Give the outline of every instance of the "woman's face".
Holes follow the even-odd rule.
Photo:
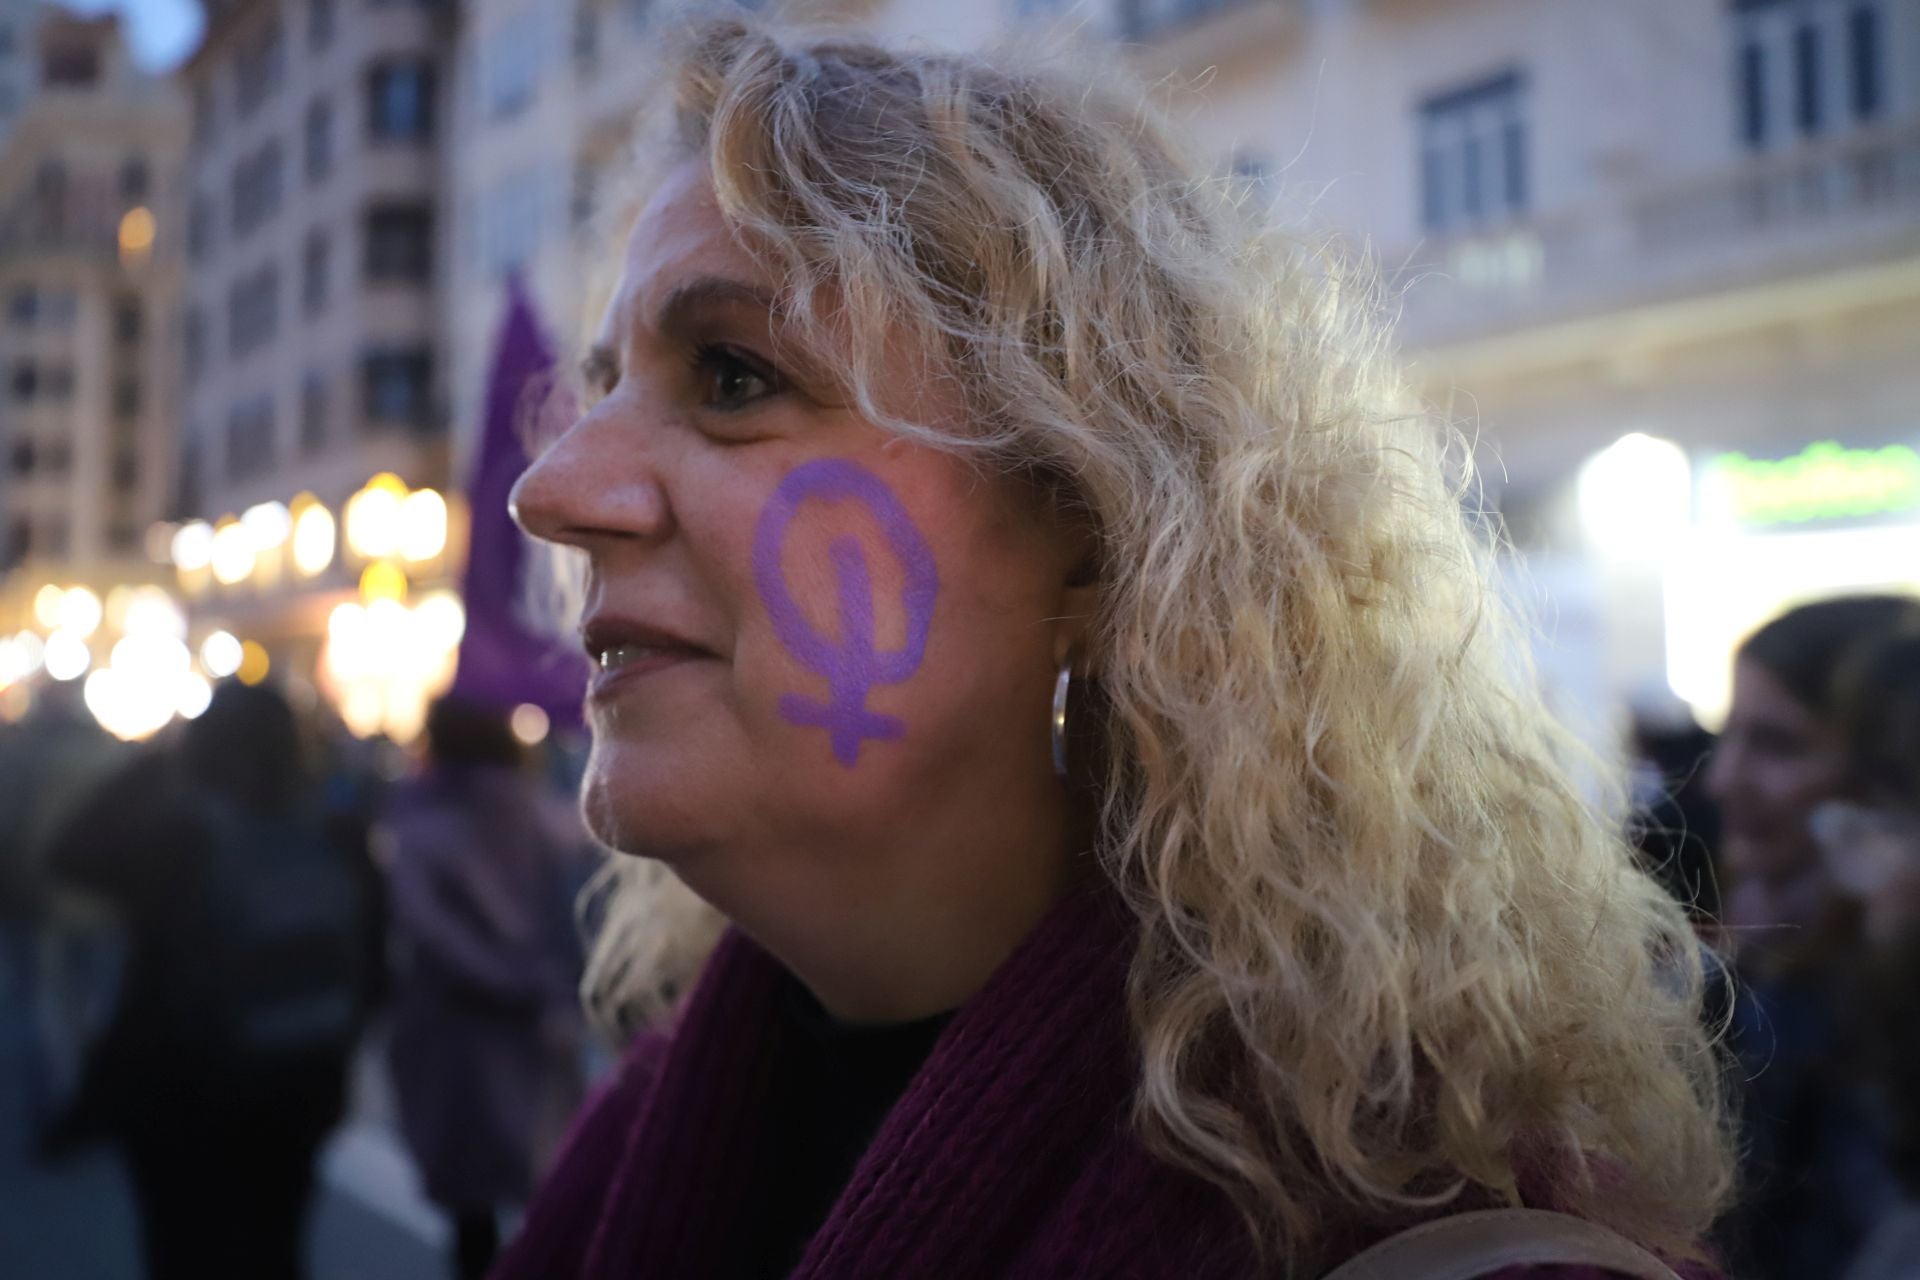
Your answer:
[[[1072,583],[1083,545],[1035,501],[946,454],[888,433],[852,407],[770,308],[780,283],[723,223],[703,161],[678,168],[641,215],[626,245],[623,277],[584,372],[596,402],[535,461],[515,491],[516,516],[533,535],[580,548],[588,565],[583,640],[597,667],[587,699],[594,740],[583,803],[596,834],[617,848],[664,859],[729,914],[831,910],[835,899],[873,904],[1055,874],[1051,849],[1066,841],[1066,799],[1050,768],[1047,716],[1053,678],[1089,603]],[[893,410],[933,426],[952,422],[958,402],[902,350],[878,381]]]
[[[1736,661],[1732,707],[1708,772],[1708,789],[1723,810],[1723,850],[1729,872],[1737,879],[1781,883],[1815,868],[1819,851],[1809,823],[1815,809],[1840,795],[1846,782],[1846,754],[1835,733],[1761,665],[1749,658]]]

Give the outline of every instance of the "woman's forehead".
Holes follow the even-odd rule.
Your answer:
[[[723,216],[705,158],[686,160],[669,171],[636,219],[626,241],[621,277],[603,324],[603,335],[614,336],[653,322],[671,298],[698,283],[710,292],[733,293],[739,299],[772,298],[777,291],[772,272],[746,247]]]

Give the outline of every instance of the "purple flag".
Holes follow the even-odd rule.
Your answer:
[[[503,709],[527,702],[543,708],[556,727],[579,725],[588,666],[578,642],[562,628],[557,603],[548,618],[529,617],[529,544],[508,513],[509,491],[530,462],[519,430],[525,417],[538,409],[550,384],[554,360],[518,275],[507,282],[507,309],[495,352],[486,398],[484,426],[467,495],[471,516],[469,551],[462,588],[467,618],[452,694]]]

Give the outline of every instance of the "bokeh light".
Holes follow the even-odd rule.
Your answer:
[[[208,568],[211,562],[215,534],[212,526],[205,521],[195,520],[182,525],[172,536],[170,546],[171,557],[176,567],[183,572],[197,572]]]
[[[287,542],[292,530],[292,520],[288,507],[279,501],[268,501],[249,507],[240,518],[256,552],[278,547]]]
[[[450,650],[459,644],[464,635],[466,618],[464,607],[458,595],[451,591],[443,590],[430,593],[421,599],[415,609],[417,632],[426,644],[437,649]]]
[[[230,586],[242,582],[252,573],[257,559],[254,545],[246,527],[237,520],[221,525],[214,533],[211,558],[212,573],[219,583]]]
[[[51,629],[59,625],[61,603],[65,593],[61,588],[54,584],[49,583],[41,587],[35,594],[32,607],[35,620],[42,628]]]
[[[301,508],[294,518],[292,536],[292,554],[295,567],[302,576],[312,577],[324,571],[332,562],[336,548],[337,532],[333,514],[323,505],[315,502]]]
[[[92,664],[92,654],[84,639],[64,630],[55,630],[47,639],[44,650],[44,663],[47,674],[56,681],[70,681],[84,674]]]
[[[550,719],[544,710],[536,705],[528,703],[516,706],[510,716],[510,726],[514,735],[523,745],[534,746],[545,740],[550,730]]]
[[[391,473],[381,473],[373,478],[347,502],[344,514],[346,544],[357,555],[366,559],[377,559],[394,554],[400,543],[402,532],[402,509],[407,490],[405,483]]]
[[[124,612],[121,627],[128,634],[150,634],[184,640],[187,632],[187,620],[179,606],[165,590],[156,586],[146,585],[131,590]]]
[[[408,591],[408,583],[404,572],[391,562],[382,560],[368,565],[361,575],[360,592],[362,599],[370,604],[379,601],[395,602],[404,600]]]
[[[243,684],[256,685],[265,680],[271,668],[270,656],[264,646],[253,640],[242,641],[242,656],[240,664],[235,673],[237,679]]]
[[[123,261],[136,262],[143,260],[151,251],[156,238],[157,226],[153,213],[144,206],[136,206],[125,213],[121,219],[118,232],[118,242]]]
[[[188,671],[180,676],[176,684],[176,714],[187,719],[195,719],[205,712],[211,701],[213,690],[210,681],[199,673]]]
[[[224,679],[237,673],[245,656],[241,641],[228,630],[216,630],[203,639],[200,648],[200,661],[207,673],[217,679]]]
[[[55,624],[58,628],[84,639],[94,634],[99,628],[104,616],[102,601],[98,595],[84,586],[74,586],[64,591],[60,597]]]
[[[445,550],[448,532],[448,509],[445,499],[434,489],[422,489],[409,494],[402,502],[399,515],[399,551],[409,561],[433,560]]]

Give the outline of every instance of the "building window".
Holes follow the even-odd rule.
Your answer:
[[[278,139],[272,139],[253,152],[236,162],[232,177],[232,229],[236,238],[242,237],[277,214],[283,190],[283,149]]]
[[[140,472],[138,453],[130,449],[123,449],[116,452],[112,463],[111,478],[112,486],[115,491],[122,494],[134,492],[138,487]]]
[[[300,444],[303,451],[309,453],[317,452],[324,448],[329,433],[327,384],[322,376],[311,373],[305,378],[302,389],[300,428]]]
[[[335,0],[308,0],[308,25],[307,38],[310,51],[319,52],[331,44],[335,27],[336,9]]]
[[[23,517],[18,517],[13,520],[8,536],[4,566],[10,568],[20,563],[32,551],[33,543],[31,523]]]
[[[62,329],[72,324],[77,312],[77,298],[72,292],[61,290],[42,291],[30,285],[17,288],[10,294],[8,301],[8,319],[13,326],[24,328]]]
[[[1454,231],[1497,224],[1524,214],[1529,204],[1524,78],[1517,72],[1509,72],[1429,98],[1419,109],[1421,219],[1428,231]]]
[[[121,198],[128,204],[140,204],[147,200],[150,189],[150,169],[144,157],[129,157],[122,165],[119,174],[119,185]]]
[[[236,281],[230,288],[228,297],[229,355],[237,359],[272,341],[277,337],[278,308],[278,269],[272,263]]]
[[[130,552],[142,544],[142,538],[137,526],[123,521],[117,521],[110,526],[108,535],[110,548],[117,552]]]
[[[123,296],[116,301],[114,312],[114,334],[116,342],[124,346],[138,343],[142,335],[144,315],[141,301],[136,297]]]
[[[41,216],[49,226],[60,228],[66,223],[67,171],[64,164],[58,160],[49,159],[40,162],[35,175],[34,198]]]
[[[1876,117],[1882,109],[1882,16],[1877,5],[1862,4],[1853,6],[1848,14],[1847,31],[1848,80],[1850,88],[1850,104],[1855,118],[1864,120]]]
[[[228,480],[241,480],[272,470],[275,462],[275,448],[273,402],[270,396],[260,396],[235,406],[230,412],[227,423],[225,459]]]
[[[63,364],[52,364],[42,370],[40,380],[40,391],[42,396],[51,400],[64,401],[72,395],[74,384],[73,373],[70,366]]]
[[[41,531],[41,542],[47,555],[57,557],[67,555],[70,543],[70,531],[66,519],[56,516],[43,523]]]
[[[235,96],[236,112],[241,119],[247,118],[278,89],[285,76],[285,48],[279,23],[275,21],[266,25],[251,41],[240,49],[235,65]]]
[[[204,81],[195,85],[192,94],[192,139],[197,145],[204,146],[213,138],[215,130],[215,106],[212,86]]]
[[[431,271],[431,244],[432,222],[430,210],[421,206],[383,206],[370,209],[366,221],[366,278],[372,281],[422,281],[428,279]]]
[[[183,368],[185,379],[189,385],[197,381],[205,367],[207,336],[207,326],[205,314],[196,308],[187,312],[183,322]]]
[[[365,356],[363,362],[363,412],[369,424],[425,426],[428,420],[431,370],[431,354],[421,348],[372,352]]]
[[[115,417],[123,421],[138,418],[141,408],[141,384],[137,377],[130,376],[119,379],[115,385],[113,401],[113,410]]]
[[[304,314],[310,317],[316,316],[325,310],[329,294],[330,256],[330,241],[324,232],[316,230],[308,234],[303,250],[302,271],[302,305]]]
[[[423,141],[431,136],[433,78],[430,66],[424,60],[379,64],[370,73],[368,79],[369,103],[368,119],[371,137],[381,141]]]
[[[543,10],[528,8],[490,32],[480,50],[480,68],[484,110],[488,119],[498,121],[511,118],[523,112],[534,98],[546,51],[547,18]]]
[[[1793,39],[1794,115],[1796,123],[1803,133],[1811,135],[1820,131],[1822,121],[1821,78],[1821,43],[1819,29],[1809,22],[1803,22],[1795,30]]]
[[[1885,39],[1885,0],[1735,0],[1731,14],[1739,138],[1751,150],[1827,134],[1854,123],[1877,118],[1884,111],[1890,49]]]
[[[87,88],[95,84],[99,77],[99,63],[98,50],[90,44],[63,42],[50,45],[43,53],[41,75],[42,83],[50,87]]]
[[[539,246],[548,202],[548,182],[543,175],[536,172],[513,175],[486,193],[480,210],[482,266],[491,274],[499,276],[524,267],[531,259]]]
[[[57,476],[66,474],[71,470],[72,456],[70,445],[65,440],[58,440],[51,443],[44,451],[43,465],[47,471]]]
[[[191,203],[188,220],[187,237],[187,247],[190,260],[197,263],[204,260],[211,246],[214,218],[210,199],[204,195],[196,195]]]
[[[30,361],[19,361],[14,365],[10,383],[11,396],[17,403],[30,404],[36,399],[39,389],[39,379],[37,366]]]
[[[36,463],[36,452],[32,440],[23,439],[15,442],[11,451],[10,460],[12,471],[19,476],[31,475]]]
[[[597,66],[599,58],[601,11],[599,5],[591,0],[580,0],[574,16],[571,53],[575,69],[583,74],[590,74]]]
[[[330,103],[324,99],[316,99],[309,104],[305,124],[305,142],[306,148],[305,175],[310,184],[320,182],[331,172],[333,164],[332,128],[333,118]]]

